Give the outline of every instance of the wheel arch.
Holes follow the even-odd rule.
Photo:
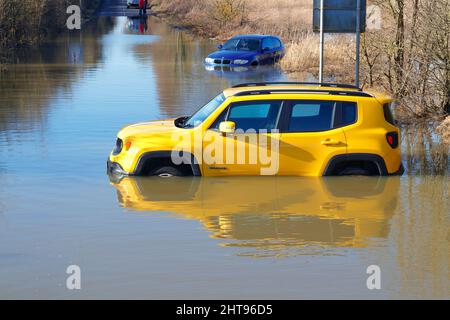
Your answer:
[[[352,154],[345,154],[337,155],[331,158],[328,163],[323,173],[323,176],[331,176],[336,174],[336,170],[341,166],[347,163],[349,164],[353,162],[363,162],[370,163],[376,166],[379,175],[384,176],[388,175],[387,168],[384,159],[379,155],[375,154],[357,153]]]
[[[161,162],[163,161],[168,163],[173,166],[185,166],[189,167],[191,171],[193,176],[201,176],[201,172],[199,163],[193,154],[188,152],[183,152],[183,163],[178,165],[172,163],[172,151],[154,151],[150,152],[145,152],[140,156],[132,175],[137,176],[144,175],[147,169],[148,169],[149,163],[157,161]]]

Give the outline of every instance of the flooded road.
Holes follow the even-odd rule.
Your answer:
[[[439,146],[433,133],[417,128],[404,130],[403,145],[408,175],[388,178],[193,178],[166,180],[150,178],[128,178],[111,182],[105,172],[105,163],[119,129],[128,123],[190,114],[224,88],[241,82],[287,80],[278,68],[262,68],[251,71],[206,70],[202,61],[215,47],[215,43],[196,39],[151,17],[146,23],[125,18],[102,18],[77,34],[65,35],[41,48],[17,53],[0,76],[0,270],[0,298],[57,298],[70,299],[93,298],[264,298],[268,299],[287,298],[450,298],[450,219],[448,151]],[[81,270],[81,290],[68,290],[66,268],[77,264]],[[381,290],[367,290],[368,265],[381,267]]]

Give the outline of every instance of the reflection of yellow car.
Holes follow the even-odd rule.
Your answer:
[[[226,90],[190,117],[136,124],[125,127],[118,134],[116,145],[108,160],[108,171],[124,175],[157,175],[166,176],[181,175],[208,176],[253,175],[310,176],[335,175],[388,175],[402,172],[399,142],[399,130],[395,125],[390,109],[391,99],[383,95],[368,93],[347,85],[282,83],[260,83],[239,85]]]
[[[199,220],[215,237],[244,241],[248,245],[257,242],[260,247],[268,246],[275,241],[281,246],[308,243],[346,247],[363,246],[368,239],[386,237],[389,229],[388,219],[392,216],[397,205],[397,195],[400,182],[398,178],[328,178],[324,179],[292,177],[238,178],[178,178],[170,179],[125,177],[119,182],[112,182],[118,191],[119,203],[126,208],[139,211],[160,211],[176,213],[185,218]]]

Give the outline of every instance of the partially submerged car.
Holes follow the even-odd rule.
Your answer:
[[[109,172],[121,175],[192,176],[273,175],[288,176],[373,175],[391,175],[403,173],[400,146],[400,133],[390,109],[393,101],[390,97],[377,93],[364,91],[351,85],[331,84],[330,83],[246,83],[225,90],[191,116],[141,123],[124,127],[118,134],[116,145],[109,157],[107,167]]]
[[[272,64],[282,59],[285,54],[285,48],[282,42],[278,37],[269,35],[240,35],[230,39],[223,44],[218,46],[219,51],[210,54],[205,60],[205,64],[210,65],[233,67],[256,66],[266,64]]]

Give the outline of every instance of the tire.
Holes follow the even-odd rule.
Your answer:
[[[337,175],[340,176],[369,176],[371,175],[369,171],[365,169],[357,167],[347,167],[339,171]]]
[[[166,166],[155,169],[151,174],[153,176],[158,176],[164,178],[168,178],[176,176],[183,176],[183,173],[178,169],[174,167],[169,166]]]

